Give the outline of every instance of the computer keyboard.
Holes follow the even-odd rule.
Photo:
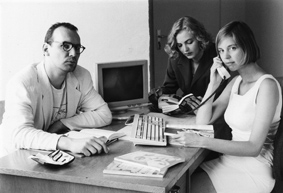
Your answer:
[[[146,115],[141,115],[135,114],[132,126],[132,130],[131,135],[132,140],[135,144],[136,145],[145,145],[162,146],[166,146],[167,144],[167,140],[165,134],[164,136],[165,130],[165,121],[163,118]]]

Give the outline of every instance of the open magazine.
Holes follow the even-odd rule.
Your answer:
[[[169,144],[172,145],[182,146],[184,144],[180,144],[178,141],[171,137],[173,135],[184,132],[188,133],[192,133],[197,134],[203,137],[215,138],[214,137],[214,132],[213,125],[187,125],[186,128],[166,128],[165,131],[165,135],[168,136],[168,140],[167,138]]]
[[[116,141],[120,138],[126,135],[126,134],[122,132],[118,132],[102,129],[83,129],[80,131],[71,131],[65,134],[67,136],[71,138],[84,138],[91,137],[93,136],[98,138],[103,136],[107,138],[106,145],[108,145]]]

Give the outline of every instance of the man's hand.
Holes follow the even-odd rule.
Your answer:
[[[82,154],[85,156],[90,156],[95,154],[99,154],[103,152],[108,153],[109,151],[108,147],[106,145],[106,140],[108,140],[104,137],[97,138],[95,137],[86,138],[78,139],[71,138],[64,136],[63,136],[58,140],[57,149],[66,150],[73,152],[73,153]]]
[[[58,121],[56,121],[51,125],[49,127],[47,131],[47,132],[51,133],[62,134],[66,133],[70,131],[70,129],[63,124],[59,119]]]

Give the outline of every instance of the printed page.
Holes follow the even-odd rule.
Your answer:
[[[110,140],[115,138],[119,138],[123,136],[125,136],[125,134],[121,132],[117,132],[108,130],[100,129],[84,129],[80,131],[80,132],[88,134],[92,136],[99,137],[97,138],[104,136],[108,139]]]
[[[67,137],[74,138],[85,138],[93,136],[98,138],[104,136],[108,139],[111,140],[115,138],[119,138],[125,136],[125,134],[121,132],[116,132],[107,130],[99,129],[84,129],[80,131],[71,131],[65,134]]]
[[[166,128],[174,128],[179,129],[191,127],[191,125],[195,125],[195,115],[185,115],[171,116],[165,115],[161,113],[151,113],[147,114],[150,116],[154,116],[163,118],[166,122]]]
[[[170,133],[166,133],[166,134],[168,137],[168,144],[175,146],[183,146],[185,145],[180,143],[180,142],[170,136],[177,134],[178,133],[184,132],[188,133],[192,133],[197,134],[203,137],[215,138],[214,137],[214,131],[200,131],[192,130],[188,130],[186,131],[176,131],[178,132],[174,134]]]
[[[116,132],[120,132],[125,134],[126,135],[119,139],[124,140],[132,141],[130,140],[131,138],[132,125],[127,125],[129,126],[126,126]]]

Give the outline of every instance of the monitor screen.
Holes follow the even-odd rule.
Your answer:
[[[97,84],[98,92],[104,99],[108,104],[111,111],[115,111],[128,109],[141,106],[148,102],[148,65],[146,60],[140,60],[136,61],[114,62],[103,63],[96,64],[97,74],[96,72]]]

